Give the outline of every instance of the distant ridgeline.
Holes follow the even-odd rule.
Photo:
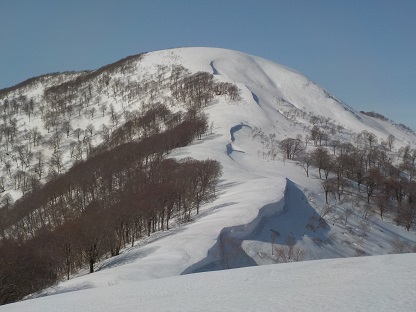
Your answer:
[[[361,111],[359,112],[361,113],[368,116],[379,119],[385,121],[389,121],[391,120],[387,118],[381,114],[377,113],[373,111],[369,112]]]
[[[370,112],[360,111],[360,113],[377,119],[392,123],[398,127],[399,129],[413,133],[415,133],[414,130],[409,127],[405,125],[400,123],[398,124],[394,123],[393,121],[386,117],[381,114],[377,113],[373,111]]]

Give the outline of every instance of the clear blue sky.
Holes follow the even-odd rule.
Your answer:
[[[299,71],[356,109],[369,111],[373,110],[416,129],[416,104],[414,92],[416,84],[416,0],[208,0],[52,0],[0,0],[0,88],[8,87],[33,76],[57,71],[94,69],[132,54],[181,46],[208,46],[234,49],[269,59]]]

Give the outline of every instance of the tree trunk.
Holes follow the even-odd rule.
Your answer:
[[[90,258],[89,263],[89,269],[90,267],[89,273],[94,273],[94,262],[95,262],[93,258]]]

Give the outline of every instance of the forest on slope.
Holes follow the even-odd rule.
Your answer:
[[[84,128],[73,129],[71,123],[82,115],[93,120],[96,108],[90,102],[99,100],[101,94],[110,94],[110,76],[114,71],[126,74],[142,55],[124,59],[93,72],[79,73],[74,79],[66,74],[51,86],[46,87],[40,100],[24,95],[25,89],[50,76],[31,79],[19,86],[2,91],[2,123],[0,139],[5,151],[1,158],[5,175],[1,177],[3,191],[11,185],[23,195],[15,201],[9,193],[2,196],[0,211],[0,302],[4,304],[16,300],[52,284],[87,264],[90,272],[94,272],[94,265],[101,257],[117,255],[122,248],[143,236],[159,230],[169,229],[171,219],[175,217],[175,223],[189,222],[193,209],[198,215],[200,204],[215,198],[215,189],[222,167],[217,161],[208,159],[201,161],[189,158],[178,160],[166,158],[172,149],[187,145],[206,134],[209,128],[207,118],[202,112],[214,95],[239,96],[234,85],[214,82],[211,74],[201,72],[192,75],[182,67],[164,68],[158,75],[158,83],[150,79],[125,85],[119,80],[112,81],[112,98],[127,97],[130,104],[139,99],[144,102],[140,110],[130,111],[123,108],[123,116],[111,105],[107,114],[112,126],[103,124],[98,134],[91,123]],[[153,101],[155,94],[165,92],[166,87],[172,95],[170,102],[177,101],[179,108],[174,113],[164,104]],[[105,103],[99,106],[103,118],[107,110]],[[51,147],[52,154],[48,160],[45,147]],[[93,145],[94,137],[100,136],[99,144]],[[33,129],[21,128],[34,124]],[[77,139],[68,142],[64,137]]]

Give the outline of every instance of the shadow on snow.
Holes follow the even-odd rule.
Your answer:
[[[306,196],[298,187],[295,183],[287,179],[285,194],[284,198],[277,202],[266,205],[261,208],[256,218],[251,222],[247,224],[224,228],[219,235],[216,243],[208,252],[206,258],[187,268],[182,274],[220,270],[239,267],[256,266],[256,261],[246,253],[242,246],[243,241],[249,241],[271,243],[274,235],[273,242],[277,245],[287,245],[289,237],[292,241],[301,242],[306,236],[312,240],[322,242],[327,241],[328,237],[329,226],[325,222],[318,227],[317,221],[320,217],[316,211],[309,203]]]

